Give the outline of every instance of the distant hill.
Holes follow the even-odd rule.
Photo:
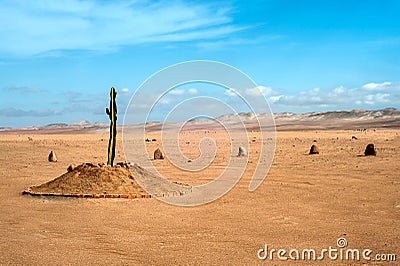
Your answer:
[[[20,128],[8,128],[0,129],[0,133],[22,133],[26,132],[26,133],[49,134],[57,134],[62,133],[60,134],[90,133],[102,133],[108,130],[109,125],[102,123],[96,122],[92,122],[85,120],[81,120],[70,124],[64,123],[53,123],[43,126],[35,126]]]
[[[400,110],[393,108],[388,108],[381,110],[362,110],[340,111],[318,112],[312,112],[303,114],[285,113],[279,113],[275,115],[275,120],[280,121],[296,120],[305,121],[335,120],[339,119],[350,120],[362,120],[379,119],[383,119],[400,118]]]
[[[393,108],[387,108],[380,110],[349,110],[339,111],[317,112],[312,112],[301,114],[286,112],[274,114],[274,118],[277,130],[299,130],[318,129],[322,130],[327,129],[350,129],[373,128],[400,128],[400,110]],[[260,120],[266,119],[267,114],[242,113],[239,115],[248,128],[256,128],[257,117]],[[224,122],[228,122],[232,116],[228,114],[217,118]]]
[[[400,128],[400,110],[393,108],[388,108],[380,110],[349,110],[339,111],[317,112],[311,112],[302,114],[298,114],[289,112],[278,113],[274,114],[275,127],[279,131],[302,130],[324,130],[333,129],[340,130],[378,128]],[[270,130],[274,126],[267,124],[272,114],[257,114],[249,112],[248,113],[230,114],[223,115],[216,118],[221,124],[230,125],[237,129],[241,128],[241,122],[245,125],[248,130],[258,130],[258,125],[257,118],[261,124],[265,124]],[[190,120],[185,125],[185,130],[207,130],[221,128],[219,125],[211,120]],[[148,131],[156,131],[161,129],[163,123],[152,123],[151,126],[145,126]],[[169,124],[167,127],[182,126],[182,123]]]
[[[276,129],[281,131],[298,130],[307,130],[344,129],[385,128],[400,128],[400,111],[395,108],[386,108],[381,110],[349,110],[321,112],[313,112],[298,114],[289,112],[275,113],[274,117]],[[55,123],[44,126],[36,126],[24,128],[0,128],[0,133],[44,133],[48,134],[55,133],[107,133],[110,125],[102,123],[82,120],[71,124],[61,123]],[[252,130],[257,130],[257,119],[264,122],[271,114],[257,114],[249,112],[250,113],[230,114],[226,114],[216,118],[220,123],[234,125],[244,123],[247,129]],[[191,120],[186,123],[185,130],[194,130],[220,128],[217,123],[215,123],[211,120]],[[157,131],[162,129],[162,122],[148,122],[146,125],[146,130],[151,131]],[[182,125],[182,123],[171,123],[165,128],[169,128]],[[141,125],[128,125],[125,127],[140,129]]]
[[[388,108],[380,110],[360,110],[340,111],[318,112],[313,112],[302,114],[283,113],[275,115],[275,120],[278,130],[292,130],[305,128],[306,129],[345,129],[378,128],[400,128],[400,110],[393,108]]]

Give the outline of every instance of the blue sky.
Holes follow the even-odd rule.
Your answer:
[[[76,1],[40,1],[0,0],[0,91],[0,127],[19,127],[62,122],[69,123],[80,120],[108,122],[104,110],[108,103],[108,94],[111,86],[117,87],[120,118],[134,91],[152,74],[172,64],[190,60],[212,60],[229,64],[241,70],[253,79],[269,102],[273,112],[301,112],[352,109],[376,109],[388,107],[400,107],[400,6],[400,1],[233,1]],[[174,91],[174,100],[207,92],[207,88],[189,87]],[[222,90],[215,97],[223,99],[228,95]],[[164,100],[164,104],[174,106],[174,102]]]

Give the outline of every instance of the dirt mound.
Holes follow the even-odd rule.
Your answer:
[[[154,160],[163,160],[164,158],[164,157],[160,149],[158,147],[154,152]]]
[[[309,152],[310,155],[317,154],[319,154],[319,150],[317,146],[316,145],[312,145]]]
[[[376,156],[376,150],[374,144],[371,143],[367,145],[365,149],[364,155],[367,156]]]
[[[68,167],[68,172],[44,184],[27,188],[23,193],[32,195],[55,196],[68,196],[83,197],[106,198],[149,198],[153,196],[158,196],[181,195],[190,192],[190,186],[185,186],[184,189],[176,184],[168,182],[144,169],[137,165],[130,166],[125,163],[120,163],[112,167],[107,165],[101,164],[84,163],[75,167],[72,166]],[[145,181],[150,180],[154,185],[159,187],[160,195],[150,195],[140,187],[131,173],[130,168],[135,176]]]
[[[48,156],[48,161],[51,162],[57,162],[57,159],[55,154],[54,151],[51,151],[49,155]]]

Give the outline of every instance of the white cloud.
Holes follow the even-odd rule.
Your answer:
[[[246,89],[245,92],[246,95],[254,97],[261,96],[261,95],[268,96],[272,95],[276,93],[272,88],[263,86],[256,86],[258,87],[250,88]]]
[[[371,82],[373,83],[368,83],[362,86],[362,88],[366,89],[367,90],[384,90],[392,85],[392,83],[391,82],[375,83]]]
[[[373,105],[377,103],[388,103],[391,101],[388,99],[390,96],[390,94],[386,93],[379,93],[375,94],[371,94],[364,96],[364,103],[365,103],[369,105]]]
[[[230,88],[228,90],[227,88],[224,92],[224,95],[232,97],[235,96],[237,96],[237,94],[236,94],[234,89]]]
[[[375,97],[376,101],[380,102],[384,102],[386,103],[391,101],[388,99],[390,96],[390,94],[386,93],[379,93],[375,95]]]
[[[333,90],[331,94],[333,96],[337,96],[345,93],[346,90],[347,89],[342,86],[340,86],[334,89]]]
[[[193,95],[198,94],[198,90],[195,88],[192,88],[188,89],[187,93],[191,95]]]
[[[87,50],[106,51],[113,50],[121,46],[150,42],[167,41],[165,42],[200,40],[209,40],[224,37],[243,28],[231,25],[230,9],[213,4],[205,4],[181,1],[152,2],[126,1],[96,1],[92,0],[48,1],[44,0],[30,1],[16,1],[3,1],[0,7],[0,35],[3,39],[0,43],[0,54],[11,56],[26,56],[57,51],[70,50]]]
[[[181,89],[174,89],[170,91],[169,90],[168,94],[175,95],[183,95],[185,94],[185,90]]]
[[[301,91],[294,95],[288,95],[272,96],[268,98],[273,105],[283,107],[281,108],[294,107],[300,109],[309,108],[310,110],[314,110],[318,108],[323,108],[327,107],[333,110],[338,109],[345,109],[354,107],[354,105],[361,107],[364,105],[369,108],[377,107],[378,108],[394,106],[399,106],[400,98],[400,82],[385,82],[381,83],[370,83],[363,85],[360,87],[348,89],[343,86],[340,86],[330,90],[317,88],[305,91]]]
[[[269,101],[272,103],[278,102],[283,96],[284,98],[284,95],[279,95],[277,96],[273,96],[269,97]]]
[[[188,95],[193,95],[198,94],[198,90],[195,88],[190,88],[186,90],[182,89],[174,89],[169,91],[168,94],[177,96]]]
[[[321,97],[319,96],[312,96],[311,98],[310,96],[310,101],[314,103],[319,103],[323,104],[323,101]]]
[[[119,91],[121,94],[129,94],[130,92],[131,91],[127,88],[124,88]]]
[[[166,105],[170,104],[174,101],[169,97],[163,96],[165,97],[159,98],[161,99],[157,102],[164,105]]]

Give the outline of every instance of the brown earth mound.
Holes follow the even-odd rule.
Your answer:
[[[376,156],[376,150],[374,144],[371,143],[367,145],[365,149],[365,153],[364,151],[365,156]]]
[[[317,146],[316,145],[312,145],[309,152],[310,155],[317,154],[319,154],[319,150]]]
[[[84,163],[75,167],[68,167],[68,172],[44,184],[27,188],[22,194],[49,196],[66,196],[104,198],[149,198],[153,196],[160,196],[181,195],[190,192],[190,186],[181,187],[174,183],[170,183],[144,169],[137,165],[129,166],[125,163],[119,163],[113,167],[107,165],[101,164]],[[151,195],[141,188],[135,180],[135,176],[142,180],[150,182],[156,187],[159,194],[155,195]],[[134,175],[132,175],[130,169]]]
[[[164,158],[164,157],[160,149],[158,147],[154,152],[154,160],[163,160]]]
[[[51,151],[48,157],[48,161],[51,162],[57,162],[57,159],[55,154],[54,151]]]

